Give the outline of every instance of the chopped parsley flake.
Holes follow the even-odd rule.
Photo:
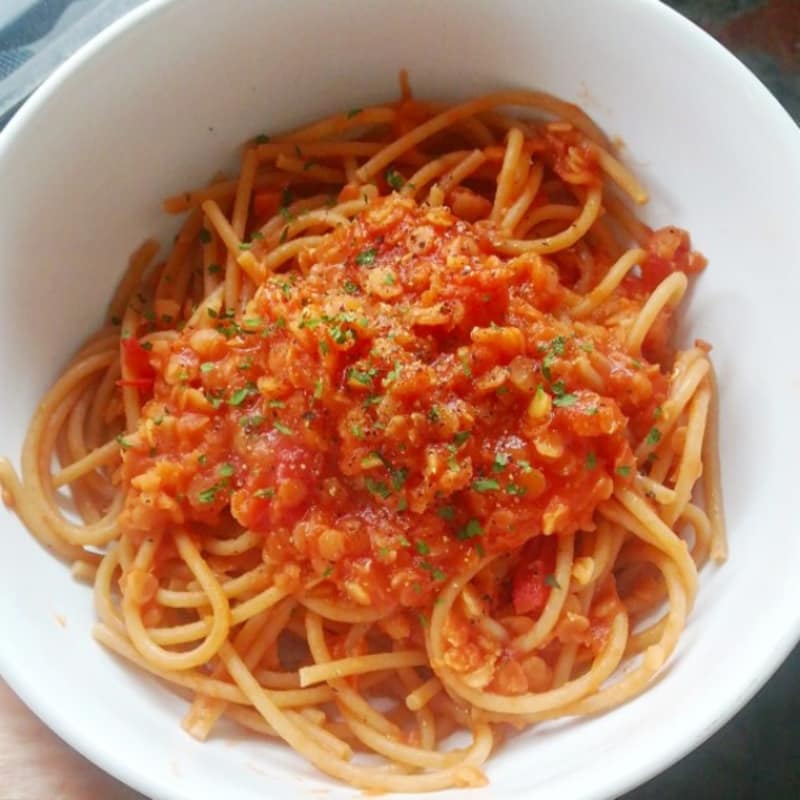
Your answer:
[[[401,373],[402,369],[402,365],[398,363],[395,363],[394,367],[386,376],[384,383],[386,384],[391,383],[397,380]]]
[[[244,416],[239,419],[239,423],[241,427],[248,431],[258,427],[265,422],[265,417],[257,414],[258,415]]]
[[[199,233],[199,237],[200,241],[204,244],[209,244],[212,240],[212,236],[210,232],[205,228],[201,228]]]
[[[284,435],[292,435],[293,431],[289,427],[277,420],[276,419],[273,423],[274,429]]]
[[[234,475],[235,470],[232,464],[228,463],[222,463],[218,468],[218,473],[221,477],[225,478],[230,477]]]
[[[376,373],[376,369],[371,369],[367,371],[363,371],[352,368],[350,368],[348,372],[348,380],[367,386],[371,384],[372,380]]]
[[[417,540],[415,544],[416,549],[419,554],[424,556],[430,554],[430,547],[425,541],[421,540]]]
[[[348,328],[346,329],[338,325],[331,328],[329,332],[332,340],[336,343],[342,345],[347,343],[348,338],[356,339],[357,337],[354,331]]]
[[[439,517],[445,520],[450,521],[455,520],[455,508],[452,506],[442,506],[436,512]]]
[[[619,476],[625,477],[629,476],[631,472],[631,467],[628,465],[623,465],[618,467],[617,467],[616,471]]]
[[[404,186],[404,181],[401,175],[393,169],[389,169],[385,175],[387,183],[392,189],[398,191]]]
[[[214,486],[202,491],[198,494],[198,498],[200,502],[205,504],[213,502],[215,499],[218,488],[219,487]]]
[[[126,439],[125,439],[123,435],[119,435],[116,437],[116,441],[123,450],[130,449],[133,445]]]
[[[503,471],[508,465],[510,461],[510,457],[506,453],[498,452],[495,457],[492,467],[493,472],[498,473]]]
[[[573,405],[577,402],[577,396],[572,394],[563,394],[555,398],[553,402],[554,405],[558,407],[569,407]]]
[[[260,489],[255,492],[254,496],[260,499],[267,499],[271,498],[275,496],[275,489],[271,487]]]
[[[484,531],[477,519],[472,518],[467,523],[457,534],[457,538],[461,540],[468,540],[482,535]]]
[[[359,294],[360,290],[358,285],[349,279],[344,281],[343,286],[345,292],[350,295],[355,295]]]
[[[372,247],[360,252],[356,257],[356,263],[361,266],[368,266],[374,263],[377,253],[376,248]]]
[[[562,336],[557,336],[551,343],[550,348],[552,353],[556,356],[563,356],[566,343],[566,337]]]
[[[471,435],[471,431],[458,431],[453,436],[453,441],[456,446],[460,446],[468,440]]]
[[[472,482],[472,488],[476,491],[482,493],[490,491],[495,491],[499,490],[500,486],[497,480],[493,479],[478,479]]]
[[[249,387],[244,387],[235,391],[227,401],[229,405],[238,406],[252,393],[252,389]]]
[[[653,427],[648,434],[646,440],[646,444],[649,446],[654,446],[660,441],[661,437],[661,433],[659,429],[655,427]]]
[[[206,362],[200,365],[200,371],[203,373],[207,373],[215,369],[215,364],[211,362]]]
[[[399,468],[392,471],[391,475],[392,485],[395,490],[398,490],[402,488],[406,481],[408,476],[408,470],[405,468]]]
[[[526,494],[527,490],[523,487],[513,483],[509,483],[506,489],[507,494],[514,496],[523,496]]]
[[[585,465],[588,470],[592,470],[596,468],[597,462],[596,454],[591,450],[587,455]]]
[[[555,357],[551,354],[545,356],[542,362],[542,373],[547,380],[552,380],[551,367]]]
[[[547,574],[545,577],[544,582],[548,587],[553,588],[561,589],[562,588],[556,578],[554,574]]]
[[[431,573],[433,579],[437,581],[443,581],[446,577],[445,573],[440,569],[436,567],[428,561],[420,561],[420,567],[425,570]]]
[[[383,499],[387,499],[392,493],[388,485],[383,481],[376,481],[373,479],[368,477],[365,481],[366,488],[371,494],[379,496]]]

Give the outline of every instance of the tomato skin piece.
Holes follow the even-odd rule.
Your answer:
[[[121,344],[124,363],[131,377],[117,381],[116,385],[120,387],[132,387],[146,391],[152,390],[157,372],[150,362],[150,354],[136,337],[126,337],[121,340]]]
[[[546,582],[548,576],[552,576],[555,567],[556,553],[556,538],[540,535],[528,541],[522,552],[520,560],[512,575],[512,603],[517,614],[538,617],[543,610],[549,598],[551,589]]]

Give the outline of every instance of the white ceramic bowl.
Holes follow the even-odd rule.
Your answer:
[[[698,602],[678,650],[661,679],[638,699],[601,717],[532,729],[491,757],[488,788],[447,794],[475,799],[610,797],[643,781],[700,743],[744,704],[777,667],[800,635],[800,540],[796,512],[800,385],[798,294],[800,283],[800,133],[778,104],[743,66],[694,26],[653,0],[509,0],[477,1],[311,0],[290,3],[247,0],[167,0],[148,4],[111,27],[58,70],[20,111],[0,137],[0,453],[17,454],[34,405],[76,344],[96,325],[129,253],[147,234],[170,236],[175,226],[159,213],[162,196],[199,183],[233,159],[237,143],[258,131],[283,128],[339,110],[394,96],[398,67],[407,66],[417,94],[454,99],[501,87],[540,87],[583,104],[609,132],[624,139],[624,154],[653,192],[648,218],[688,227],[711,263],[691,299],[686,329],[714,343],[722,396],[722,453],[731,556],[724,568],[704,571]],[[33,542],[13,516],[0,511],[0,669],[9,683],[48,725],[100,766],[155,799],[284,798],[354,797],[360,793],[330,783],[283,746],[255,742],[233,731],[200,745],[178,727],[184,705],[154,681],[129,669],[95,644],[88,633],[94,616],[91,594]]]

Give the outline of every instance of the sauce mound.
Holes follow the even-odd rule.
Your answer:
[[[428,207],[396,194],[373,202],[358,218],[325,236],[317,247],[300,255],[298,272],[270,275],[241,313],[215,311],[172,341],[156,341],[144,359],[134,338],[127,354],[152,376],[152,392],[136,432],[124,441],[123,480],[128,490],[121,528],[140,537],[156,535],[173,525],[184,525],[196,537],[237,537],[243,529],[263,538],[262,559],[275,567],[276,580],[290,588],[318,578],[317,592],[378,609],[429,606],[446,580],[487,554],[514,550],[540,534],[550,537],[592,529],[593,510],[613,492],[614,481],[631,481],[636,469],[629,436],[646,435],[668,385],[652,342],[644,348],[648,358],[630,359],[609,312],[627,320],[642,307],[635,279],[627,281],[616,302],[603,304],[605,318],[574,321],[568,313],[576,298],[553,260],[532,254],[506,258],[494,253],[489,223],[469,224],[442,207]],[[515,596],[519,612],[533,600]]]

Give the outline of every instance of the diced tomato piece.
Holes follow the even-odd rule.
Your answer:
[[[654,231],[647,245],[648,256],[641,266],[641,286],[648,292],[652,291],[660,282],[674,271],[682,271],[690,275],[702,270],[707,260],[699,253],[690,249],[690,238],[687,231],[673,226],[669,226]]]
[[[528,614],[535,617],[539,616],[546,605],[551,589],[547,582],[548,576],[552,576],[555,567],[556,553],[556,537],[540,535],[528,541],[522,552],[520,560],[512,575],[512,600],[516,614]]]
[[[121,340],[122,351],[124,363],[131,377],[117,382],[117,386],[133,386],[145,391],[153,388],[156,372],[150,363],[150,354],[136,337],[126,337]]]

